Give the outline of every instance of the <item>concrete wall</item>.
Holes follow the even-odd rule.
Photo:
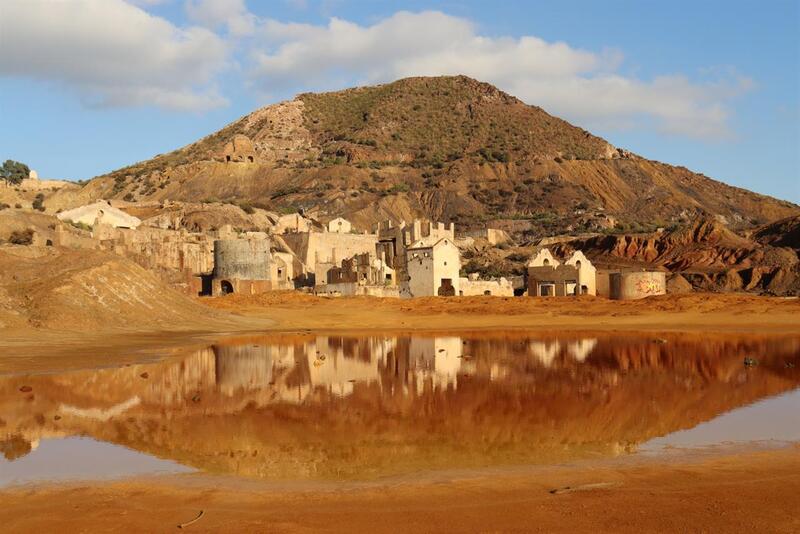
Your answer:
[[[458,248],[448,239],[442,239],[432,247],[414,248],[407,249],[407,273],[409,277],[408,286],[411,296],[415,297],[428,296],[437,296],[443,279],[450,279],[455,295],[459,295],[460,287],[459,273],[460,269],[460,254]]]
[[[610,298],[617,300],[632,300],[644,298],[651,296],[666,294],[666,272],[644,271],[642,272],[632,272],[612,273],[610,276]]]
[[[459,296],[471,296],[486,295],[514,297],[514,290],[511,282],[504,278],[497,280],[471,280],[468,278],[460,278],[459,285]]]
[[[264,239],[260,240],[218,240],[214,242],[214,278],[227,279],[254,280],[270,280],[270,269],[271,257],[269,240]]]
[[[610,284],[610,277],[612,272],[604,270],[598,270],[596,276],[596,294],[606,298],[610,298],[611,291]]]
[[[400,298],[400,288],[396,286],[370,285],[361,285],[357,283],[334,283],[315,286],[314,291],[315,294],[325,296],[369,296],[389,298]]]

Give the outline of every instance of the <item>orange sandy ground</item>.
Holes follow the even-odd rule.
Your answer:
[[[452,480],[391,483],[378,487],[279,491],[259,483],[196,475],[80,485],[40,485],[0,493],[0,526],[7,532],[87,531],[148,532],[170,531],[204,511],[202,519],[185,528],[192,531],[289,532],[538,532],[800,532],[800,447],[775,451],[634,464],[560,466],[532,472],[494,476],[478,475]],[[504,299],[490,297],[400,300],[360,298],[323,299],[295,293],[201,299],[205,304],[241,315],[242,331],[353,330],[424,330],[513,328],[543,330],[670,331],[800,335],[800,300],[730,295],[667,296],[635,302],[615,302],[593,298],[565,299]],[[194,334],[97,332],[92,334],[66,334],[47,332],[18,332],[0,339],[0,348],[9,356],[2,359],[0,372],[84,367],[159,356],[155,347],[199,342],[213,334]],[[551,488],[612,481],[613,486],[557,495],[548,493]]]
[[[498,297],[422,298],[403,300],[366,297],[322,298],[295,292],[274,292],[260,295],[233,295],[199,300],[212,307],[240,314],[252,320],[264,320],[266,330],[342,330],[399,329],[403,330],[486,329],[506,328],[544,330],[703,331],[773,334],[800,334],[800,298],[761,297],[741,294],[721,294],[699,293],[684,295],[668,295],[635,301],[614,301],[598,297],[560,298]]]
[[[492,476],[473,475],[435,481],[401,481],[363,488],[327,489],[274,489],[260,483],[192,475],[118,482],[17,489],[0,494],[0,523],[7,532],[161,532],[177,530],[177,525],[195,518],[202,509],[202,519],[184,529],[193,532],[566,532],[745,532],[800,533],[800,448],[657,463],[550,467],[527,473]],[[562,494],[550,494],[551,489],[602,483],[606,485]]]

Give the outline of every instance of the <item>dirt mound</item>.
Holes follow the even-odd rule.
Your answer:
[[[0,327],[31,327],[58,330],[86,331],[108,329],[150,329],[167,330],[202,329],[204,325],[221,323],[225,315],[211,311],[168,287],[154,275],[126,259],[99,251],[59,249],[51,247],[2,247],[0,251]]]

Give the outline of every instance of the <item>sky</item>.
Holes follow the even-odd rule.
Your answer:
[[[800,203],[800,0],[745,1],[727,0],[652,2],[637,0],[486,1],[210,0],[0,0],[0,158],[23,161],[45,178],[86,179],[188,144],[261,106],[287,99],[300,92],[329,90],[386,82],[412,75],[465,74],[491,84],[645,157],[685,167],[730,184]]]

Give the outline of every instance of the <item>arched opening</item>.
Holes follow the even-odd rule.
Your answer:
[[[489,296],[491,295],[491,291],[489,290],[485,290],[482,295]]]
[[[221,294],[225,295],[234,293],[234,289],[233,286],[231,282],[226,280],[222,280],[220,283]]]
[[[247,158],[250,163],[253,163],[254,161],[254,157],[252,156],[248,156]]]
[[[576,269],[580,270],[581,268],[581,262],[582,261],[578,260],[575,265]]]
[[[549,266],[550,264],[550,263],[549,259],[545,258],[543,261],[543,265],[545,266]]]
[[[581,285],[581,290],[580,290],[582,295],[588,294],[588,286],[586,285]]]
[[[452,283],[452,279],[444,278],[441,281],[441,285],[438,290],[437,293],[438,296],[455,296],[455,289]]]

